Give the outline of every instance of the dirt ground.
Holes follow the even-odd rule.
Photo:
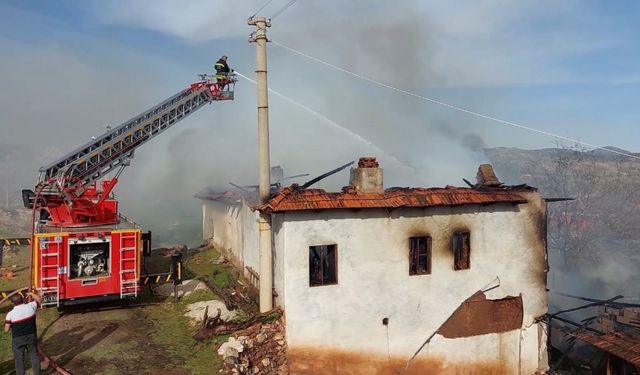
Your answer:
[[[157,328],[144,307],[134,307],[87,313],[75,312],[63,313],[41,334],[43,347],[46,353],[75,375],[108,374],[151,374],[168,373],[180,375],[191,373],[180,368],[181,363],[173,359],[168,347],[154,340],[149,340]]]
[[[215,374],[222,365],[221,359],[215,351],[219,343],[227,340],[227,336],[218,337],[203,343],[196,342],[192,337],[197,328],[195,323],[184,316],[187,304],[218,298],[208,289],[196,291],[174,303],[172,296],[164,300],[154,297],[146,287],[136,301],[105,303],[97,305],[85,305],[59,310],[51,308],[38,311],[38,329],[44,351],[59,364],[75,375],[114,374],[135,374],[186,375]],[[195,255],[192,259],[194,266],[190,276],[213,275],[213,268],[217,269],[217,274],[224,278],[228,270],[216,265],[214,261],[219,255],[214,249],[208,249]],[[14,374],[9,335],[0,334],[0,375]],[[0,306],[0,315],[4,315],[10,306]],[[160,259],[155,262],[164,265],[165,260]],[[158,264],[149,264],[150,269]]]

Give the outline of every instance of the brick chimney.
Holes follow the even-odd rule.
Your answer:
[[[356,168],[352,168],[350,174],[350,185],[355,187],[356,190],[360,192],[370,192],[381,193],[384,191],[383,182],[383,169],[379,167],[379,165],[375,157],[361,157],[358,162],[358,166]]]
[[[495,173],[491,164],[481,164],[478,169],[476,177],[478,185],[488,187],[497,187],[503,185],[498,179]]]

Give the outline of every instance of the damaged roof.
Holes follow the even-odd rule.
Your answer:
[[[640,366],[640,340],[621,332],[613,333],[607,333],[601,335],[585,331],[569,334],[600,349],[624,360],[636,366]]]
[[[390,188],[380,192],[366,192],[358,191],[352,186],[343,187],[342,192],[329,192],[319,189],[300,189],[298,185],[294,184],[283,189],[272,197],[266,204],[257,207],[260,211],[269,212],[278,212],[327,209],[352,209],[381,208],[392,209],[404,207],[420,208],[442,206],[455,206],[475,204],[494,204],[499,203],[518,204],[528,202],[523,196],[518,194],[513,189],[501,188],[492,189],[486,188],[468,188],[448,186],[444,188]]]
[[[228,205],[237,205],[241,203],[243,198],[250,204],[255,204],[257,201],[257,195],[249,192],[244,192],[240,190],[212,191],[211,190],[205,189],[197,193],[195,197],[200,199],[218,201],[224,203]]]

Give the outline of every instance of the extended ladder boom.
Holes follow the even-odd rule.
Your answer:
[[[40,169],[39,183],[46,184],[53,179],[61,183],[60,187],[64,188],[88,186],[93,182],[103,177],[116,168],[127,165],[137,148],[191,114],[206,104],[217,100],[233,100],[233,86],[235,82],[235,75],[231,74],[223,89],[216,83],[205,76],[201,75],[202,80],[193,84],[188,88],[180,92],[80,147],[56,161]]]

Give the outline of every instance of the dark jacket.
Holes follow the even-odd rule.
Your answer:
[[[215,69],[217,73],[228,73],[231,71],[225,60],[221,59],[219,59],[215,64]]]

